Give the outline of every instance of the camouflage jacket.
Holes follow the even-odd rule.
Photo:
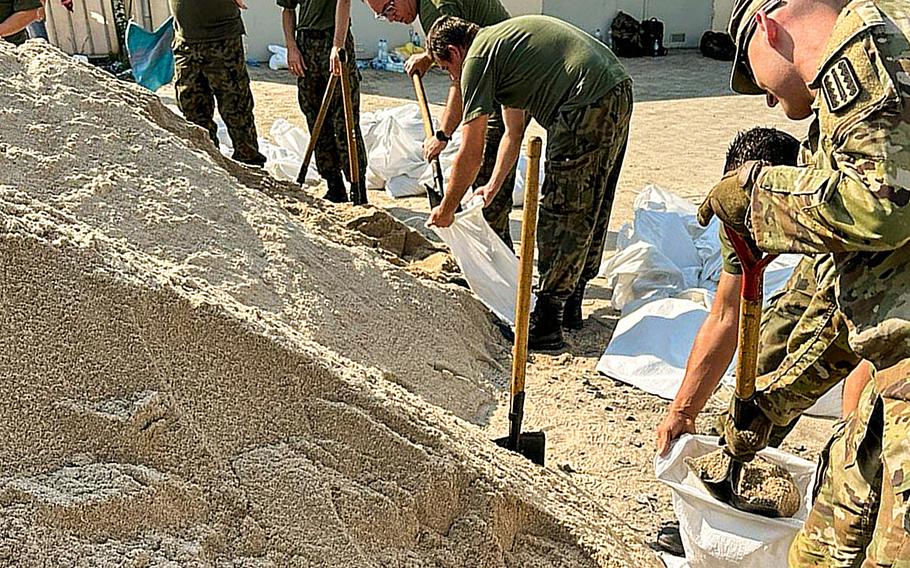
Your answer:
[[[838,305],[849,327],[851,347],[880,370],[910,356],[910,8],[906,0],[854,0],[841,12],[812,87],[819,91],[815,101],[817,149],[804,167],[766,167],[753,194],[751,221],[755,239],[764,251],[814,254],[833,253],[837,278]]]

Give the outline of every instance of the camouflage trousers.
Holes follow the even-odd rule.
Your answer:
[[[836,271],[832,256],[805,257],[791,276],[781,296],[773,299],[771,307],[763,316],[763,326],[760,347],[757,403],[774,424],[783,427],[790,425],[830,389],[846,378],[862,359],[850,347],[848,341],[849,331],[836,302]]]
[[[330,77],[329,62],[333,39],[333,30],[299,30],[297,36],[297,45],[301,52],[306,68],[305,76],[297,78],[299,107],[305,116],[309,129],[313,131]],[[347,180],[351,181],[345,118],[340,82],[334,92],[328,112],[314,149],[317,171],[325,180],[340,179],[343,172]],[[345,49],[350,55],[347,66],[351,89],[357,149],[361,184],[365,187],[367,156],[360,125],[360,74],[354,58],[354,41],[350,32],[347,37]]]
[[[241,36],[231,39],[200,43],[187,43],[178,39],[174,44],[176,97],[179,107],[187,120],[206,129],[213,142],[218,147],[217,126],[213,119],[216,100],[219,112],[226,126],[234,148],[232,157],[238,161],[255,165],[263,165],[266,159],[259,151],[253,111],[254,105]]]
[[[794,540],[789,551],[789,566],[794,567],[861,567],[866,568],[879,567],[902,568],[910,567],[910,360],[905,360],[892,367],[875,373],[874,380],[867,385],[858,407],[839,428],[823,452],[816,478],[820,480],[815,495],[814,505],[803,527]]]
[[[514,248],[510,228],[510,214],[513,207],[513,191],[516,179],[517,163],[511,170],[501,189],[494,197],[491,203],[483,209],[484,218],[494,231],[510,248]],[[505,131],[501,107],[489,119],[486,132],[483,162],[473,187],[478,188],[487,184],[492,176],[497,157],[499,145],[504,135]]]
[[[540,281],[539,294],[565,300],[580,282],[586,282],[597,275],[602,260],[611,210],[629,134],[629,123],[633,106],[631,81],[625,81],[616,87],[600,101],[583,109],[561,113],[554,124],[548,129],[547,158],[539,211],[538,241]]]

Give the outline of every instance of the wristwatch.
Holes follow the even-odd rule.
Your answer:
[[[451,139],[451,137],[446,135],[444,131],[440,129],[435,132],[435,138],[438,140],[442,142],[449,142]]]

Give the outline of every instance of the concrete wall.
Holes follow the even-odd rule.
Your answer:
[[[656,17],[665,22],[665,45],[669,47],[696,47],[703,32],[710,29],[724,30],[732,8],[733,0],[501,0],[512,15],[537,14],[548,14],[568,21],[592,34],[599,28],[605,35],[617,12],[621,10],[638,19]],[[280,23],[280,8],[271,1],[254,0],[246,3],[251,7],[243,13],[248,33],[247,39],[248,55],[256,60],[266,60],[270,55],[266,48],[270,44],[284,44]],[[353,27],[359,59],[375,56],[377,42],[381,38],[387,39],[392,47],[405,43],[409,37],[408,26],[376,20],[365,4],[356,0],[352,2]]]
[[[664,42],[667,47],[697,47],[701,34],[712,27],[714,16],[714,0],[543,0],[543,13],[566,20],[590,33],[594,33],[599,27],[605,35],[616,13],[621,10],[640,20],[655,17],[665,22],[665,35]]]
[[[730,17],[732,13],[734,0],[715,0],[714,19],[713,25],[714,29],[719,31],[726,30]]]

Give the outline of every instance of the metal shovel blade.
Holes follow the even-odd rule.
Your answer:
[[[518,453],[537,465],[544,466],[545,460],[545,445],[546,441],[545,432],[533,432],[521,433],[518,438],[517,447],[512,447],[511,436],[495,439],[494,442],[501,447]]]
[[[425,189],[431,209],[435,208],[441,204],[443,197],[435,188],[427,184],[423,184]]]

